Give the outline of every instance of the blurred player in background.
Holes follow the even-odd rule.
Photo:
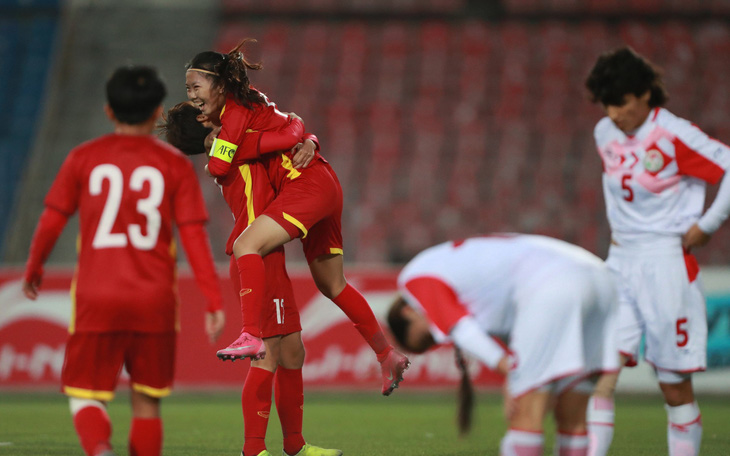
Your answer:
[[[654,368],[665,399],[668,418],[668,443],[670,456],[699,454],[702,430],[701,417],[692,388],[692,373],[706,369],[707,324],[705,304],[697,261],[690,251],[706,244],[730,213],[730,184],[725,173],[730,165],[730,148],[709,137],[696,126],[663,108],[667,98],[660,73],[652,64],[629,48],[625,47],[600,55],[586,82],[594,102],[601,103],[608,115],[598,122],[594,132],[596,144],[603,163],[603,187],[612,238],[607,263],[617,274],[619,295],[619,346],[624,364],[631,366],[637,363],[641,338],[645,336],[645,358]],[[606,455],[613,436],[614,409],[613,394],[618,377],[618,373],[602,378],[590,403],[588,415],[591,431],[592,455]],[[721,182],[718,193],[710,208],[703,214],[706,185]]]
[[[302,368],[305,356],[305,350],[302,342],[300,320],[290,280],[285,267],[285,253],[282,246],[263,256],[266,277],[265,304],[259,323],[267,356],[262,359],[253,359],[244,384],[241,400],[244,420],[244,437],[243,456],[270,456],[265,441],[271,406],[273,388],[277,410],[282,428],[284,452],[288,455],[309,456],[341,456],[341,450],[323,449],[306,443],[302,435],[303,413],[303,389]],[[275,197],[264,166],[257,160],[237,160],[232,163],[237,170],[215,180],[234,215],[235,225],[227,244],[227,254],[231,255],[232,244],[238,236]],[[207,152],[205,141],[217,132],[191,102],[180,103],[169,110],[162,126],[168,141],[190,156]],[[235,258],[231,257],[230,275],[236,294],[241,288]],[[310,138],[298,146],[304,156],[313,157],[315,144]],[[264,144],[278,132],[261,134]]]
[[[618,369],[618,354],[615,343],[615,287],[609,270],[601,260],[584,250],[561,241],[541,236],[508,234],[479,237],[437,245],[421,252],[407,264],[398,276],[398,288],[401,295],[391,307],[388,318],[393,335],[406,350],[420,354],[438,344],[452,343],[490,368],[507,376],[505,403],[509,429],[501,442],[501,456],[538,456],[543,454],[543,421],[547,412],[553,410],[557,427],[556,454],[578,456],[587,453],[586,407],[598,373]],[[497,337],[509,343],[497,342]]]
[[[342,189],[334,171],[318,152],[309,166],[297,168],[296,159],[289,150],[303,138],[304,126],[300,118],[285,115],[263,94],[250,85],[247,70],[259,70],[261,65],[248,62],[240,50],[248,40],[244,40],[228,54],[201,52],[187,64],[186,79],[187,96],[209,120],[222,127],[211,148],[208,170],[216,178],[239,172],[231,164],[233,160],[260,159],[266,168],[277,197],[266,208],[235,240],[233,247],[241,279],[241,300],[243,323],[242,335],[228,347],[217,352],[222,359],[260,356],[263,349],[259,337],[260,329],[256,327],[263,304],[263,291],[266,280],[262,256],[297,237],[301,238],[307,262],[318,289],[342,309],[376,354],[381,366],[382,394],[389,395],[402,379],[409,360],[388,343],[377,320],[364,297],[345,278],[343,264],[343,250],[341,229]],[[259,135],[264,132],[279,131],[276,142]]]
[[[105,406],[113,397],[122,365],[130,375],[132,419],[129,441],[130,455],[161,455],[163,430],[160,414],[160,398],[169,395],[173,381],[177,328],[176,256],[173,229],[175,224],[198,284],[208,301],[205,329],[212,343],[222,332],[224,321],[222,300],[206,230],[207,212],[192,164],[181,152],[152,136],[167,91],[154,68],[141,66],[126,66],[116,70],[106,84],[106,114],[114,125],[114,132],[78,146],[68,155],[45,199],[45,207],[34,235],[26,268],[23,290],[28,299],[36,299],[43,275],[43,265],[70,216],[78,210],[80,218],[78,262],[71,290],[73,307],[62,375],[63,392],[69,396],[74,425],[86,455],[113,454],[110,443],[111,425]]]

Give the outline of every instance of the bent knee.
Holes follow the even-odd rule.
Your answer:
[[[343,278],[336,277],[334,278],[315,278],[315,282],[318,289],[324,296],[331,300],[335,299],[343,291],[347,284],[346,280]]]
[[[257,254],[263,256],[262,252],[263,248],[256,243],[244,237],[243,233],[234,241],[233,248],[233,253],[236,258],[239,258],[244,255],[253,254]]]

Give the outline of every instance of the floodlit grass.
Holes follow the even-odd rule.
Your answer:
[[[306,394],[304,434],[308,441],[316,445],[342,449],[346,456],[398,455],[415,456],[497,455],[499,442],[505,430],[499,395],[486,393],[478,394],[473,433],[465,439],[458,438],[454,422],[456,404],[454,392],[411,392],[401,389],[387,399],[376,393],[314,392]],[[177,393],[163,402],[165,433],[164,455],[239,455],[242,442],[242,426],[239,391],[208,393]],[[0,455],[77,455],[82,454],[71,423],[66,399],[59,394],[5,393],[0,396]],[[618,397],[616,435],[610,456],[666,455],[666,416],[658,395]],[[730,456],[730,396],[705,396],[699,398],[704,424],[703,456]],[[126,454],[126,438],[129,428],[128,396],[121,393],[109,407],[114,429],[113,443],[119,454]],[[267,443],[273,455],[281,454],[281,434],[276,414],[272,412]],[[548,425],[545,455],[552,455],[552,425]]]

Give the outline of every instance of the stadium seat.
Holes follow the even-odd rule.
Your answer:
[[[344,236],[371,244],[354,250],[355,259],[405,259],[430,243],[460,234],[464,226],[478,231],[527,230],[552,234],[600,252],[607,248],[608,234],[600,178],[601,163],[591,137],[594,125],[603,115],[602,109],[588,100],[583,81],[599,54],[627,42],[663,66],[670,95],[668,108],[693,120],[721,139],[730,142],[730,96],[724,80],[730,65],[716,56],[730,54],[730,26],[715,21],[698,28],[681,21],[646,22],[638,19],[608,23],[596,19],[565,22],[560,20],[484,22],[470,19],[456,24],[443,21],[369,21],[315,22],[290,25],[272,21],[232,24],[223,28],[220,41],[236,41],[245,29],[261,32],[262,55],[269,71],[279,73],[263,79],[286,107],[311,114],[315,119],[306,122],[320,138],[325,156],[337,170],[345,193],[344,225],[358,234]],[[644,15],[658,8],[685,8],[676,0],[623,0],[619,2],[560,0],[511,0],[504,3],[508,11],[554,10],[613,14],[628,9]],[[393,0],[393,9],[428,11],[435,1]],[[354,215],[364,210],[386,225],[387,229],[356,225]],[[307,77],[299,77],[296,71],[306,68]],[[346,1],[339,8],[355,7]]]

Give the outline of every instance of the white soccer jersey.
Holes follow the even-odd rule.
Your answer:
[[[470,238],[462,241],[446,242],[427,249],[414,257],[399,274],[398,283],[401,290],[408,294],[408,282],[414,278],[426,276],[435,277],[448,284],[462,304],[487,332],[498,334],[508,334],[514,317],[511,305],[516,287],[526,287],[558,272],[558,264],[590,264],[603,266],[602,260],[583,249],[562,241],[543,236],[506,234]],[[443,341],[445,334],[438,330],[435,335]]]
[[[422,311],[431,323],[431,332],[438,343],[452,342],[493,369],[505,352],[485,334],[503,336],[509,340],[509,350],[513,363],[509,376],[510,391],[516,396],[566,376],[617,368],[618,351],[614,339],[615,294],[613,282],[607,267],[599,258],[576,246],[543,236],[527,235],[493,235],[440,244],[418,254],[401,272],[398,279],[399,289],[409,304]]]
[[[608,217],[614,239],[621,243],[662,235],[675,236],[683,234],[700,219],[704,206],[706,183],[716,184],[730,166],[730,147],[709,137],[696,126],[663,108],[655,108],[634,135],[626,135],[607,116],[597,123],[594,133],[598,151],[603,161],[603,185]],[[720,225],[707,220],[704,227],[700,222],[700,229],[711,232]]]

